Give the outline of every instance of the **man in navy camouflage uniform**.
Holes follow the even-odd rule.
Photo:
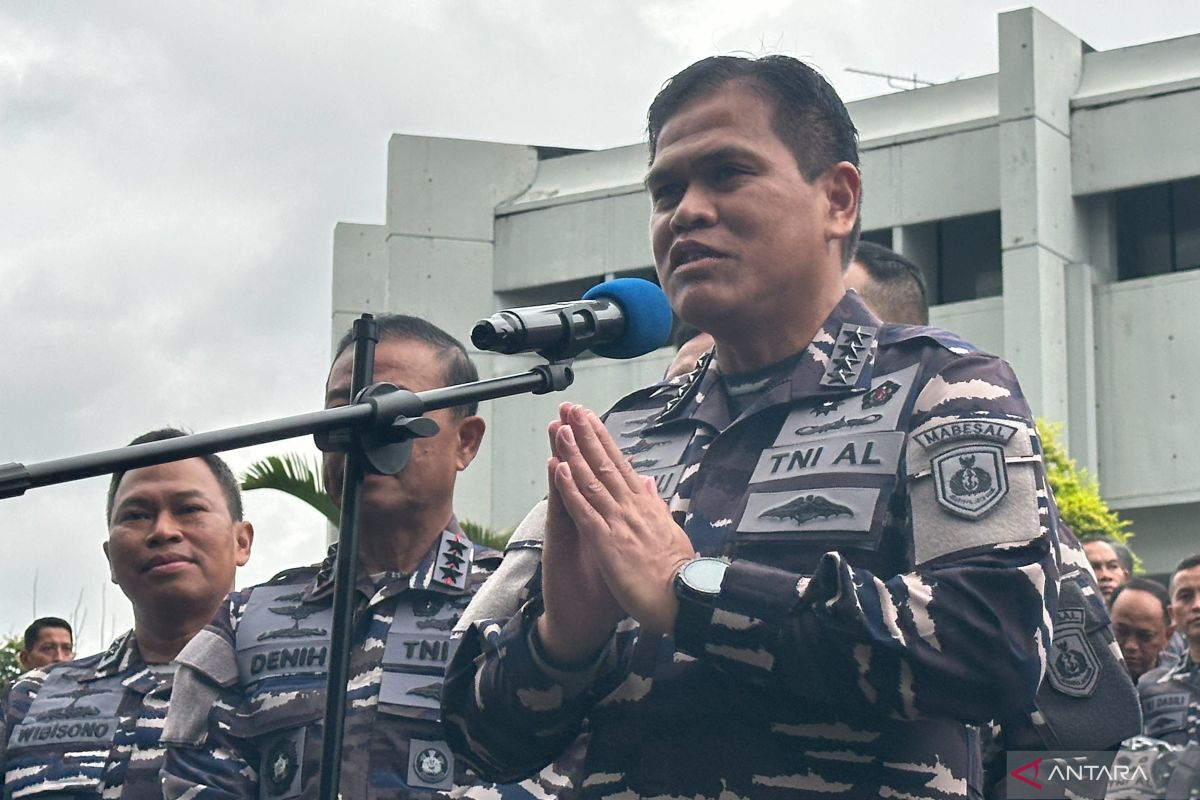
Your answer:
[[[1176,630],[1184,636],[1188,647],[1177,663],[1152,670],[1141,676],[1138,685],[1143,711],[1144,734],[1172,745],[1200,745],[1200,555],[1193,555],[1180,562],[1172,576],[1169,587],[1171,602],[1169,613]]]
[[[530,600],[513,618],[481,620],[467,629],[447,679],[444,711],[452,747],[487,779],[509,780],[542,770],[541,783],[564,797],[962,797],[980,789],[976,742],[964,723],[1029,716],[1049,652],[1059,570],[1054,556],[1056,515],[1044,484],[1040,449],[1028,408],[1009,366],[942,331],[881,323],[840,280],[857,232],[860,181],[854,127],[832,88],[807,66],[782,56],[750,60],[724,57],[703,60],[671,79],[649,110],[651,235],[660,280],[680,317],[715,336],[716,351],[687,376],[620,400],[603,423],[582,407],[565,405],[550,430],[549,492],[539,581]]]
[[[442,674],[451,652],[450,630],[498,554],[471,544],[452,515],[455,476],[475,458],[485,427],[473,406],[431,412],[440,429],[436,437],[415,439],[408,467],[396,475],[369,475],[363,484],[360,551],[341,786],[343,798],[430,798],[453,786],[457,771],[440,729],[439,709]],[[234,593],[210,624],[182,654],[175,706],[163,737],[172,747],[163,775],[166,798],[288,798],[314,795],[318,787],[337,545],[321,565],[285,571],[266,584]],[[375,378],[415,392],[478,379],[462,344],[434,325],[410,316],[386,315],[375,318],[381,333],[375,356]],[[339,345],[327,386],[326,407],[346,405],[350,400],[352,341],[349,333]],[[326,481],[339,505],[344,456],[326,454]]]
[[[243,518],[238,482],[222,459],[211,455],[114,474],[108,496],[109,537],[104,546],[114,580],[132,602],[135,627],[115,640],[107,652],[29,672],[14,685],[0,735],[0,768],[5,774],[4,798],[121,798],[125,800],[157,800],[162,797],[159,773],[164,753],[159,737],[171,697],[176,654],[208,621],[232,586],[236,567],[247,562],[254,530]],[[136,438],[131,445],[186,435],[181,430],[163,429]]]

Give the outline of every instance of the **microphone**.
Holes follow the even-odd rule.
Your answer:
[[[471,332],[472,343],[479,349],[507,354],[534,351],[550,360],[565,360],[588,349],[605,358],[628,359],[648,353],[666,344],[672,327],[672,317],[669,304],[663,291],[651,281],[635,278],[617,278],[597,285],[586,292],[581,300],[561,303],[504,310],[476,323]]]

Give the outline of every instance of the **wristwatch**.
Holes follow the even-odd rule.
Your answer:
[[[676,649],[689,655],[698,656],[703,653],[715,605],[729,561],[722,558],[696,557],[684,564],[676,574],[673,585],[678,602],[678,610],[675,623],[674,638]]]

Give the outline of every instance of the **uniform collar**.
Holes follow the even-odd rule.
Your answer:
[[[1168,668],[1167,675],[1171,678],[1184,677],[1191,673],[1196,673],[1200,674],[1200,665],[1191,660],[1190,653],[1186,650],[1175,664]]]
[[[136,666],[144,664],[136,644],[133,631],[129,630],[117,637],[101,656],[95,667],[93,679],[108,677],[125,672],[131,666]]]
[[[463,532],[453,515],[446,527],[426,552],[415,570],[408,576],[399,575],[380,586],[360,567],[357,572],[356,587],[372,604],[409,589],[433,590],[450,594],[461,594],[465,592],[474,557],[475,547]],[[327,557],[322,563],[318,572],[305,588],[303,595],[304,602],[316,601],[332,596],[337,556],[337,542],[329,546]]]
[[[883,323],[869,310],[857,292],[848,290],[830,313],[792,370],[791,377],[766,391],[747,407],[741,416],[752,414],[770,406],[810,398],[834,398],[865,392],[870,387],[877,347],[877,335]],[[666,405],[651,427],[680,418],[687,418],[706,423],[719,431],[734,421],[725,394],[719,384],[720,378],[715,359],[710,355],[700,360],[695,369],[683,380],[662,386],[653,395],[667,397]]]

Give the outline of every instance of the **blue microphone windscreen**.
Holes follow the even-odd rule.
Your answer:
[[[622,336],[613,342],[593,348],[593,352],[602,357],[620,359],[633,358],[650,352],[665,345],[669,339],[672,326],[672,313],[668,300],[660,287],[651,281],[637,278],[617,278],[592,287],[582,297],[586,300],[604,298],[612,300],[621,308],[625,318],[625,326]]]

